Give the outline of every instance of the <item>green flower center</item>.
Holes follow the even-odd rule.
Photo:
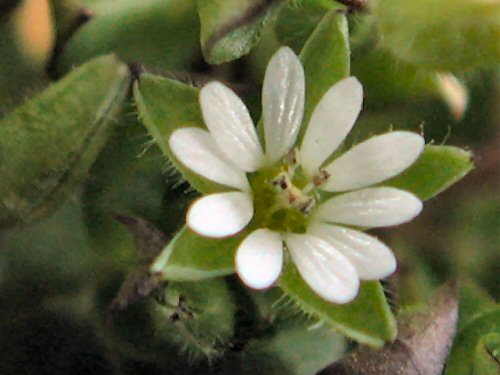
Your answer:
[[[319,196],[316,187],[319,183],[308,178],[304,173],[301,166],[297,163],[295,151],[291,151],[282,161],[275,165],[259,171],[250,176],[250,183],[252,188],[254,205],[254,217],[253,224],[257,227],[262,227],[281,232],[305,233],[310,213],[315,209]]]

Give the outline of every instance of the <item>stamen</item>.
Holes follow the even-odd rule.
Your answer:
[[[299,206],[299,210],[304,214],[308,214],[311,210],[313,207],[315,202],[314,198],[310,198],[307,200]]]
[[[296,151],[292,149],[292,150],[289,151],[285,157],[285,161],[289,164],[293,165],[297,164],[298,160],[297,159],[297,155]]]
[[[313,178],[313,181],[314,185],[318,186],[324,183],[330,176],[330,175],[327,171],[323,170],[320,170],[320,173]]]

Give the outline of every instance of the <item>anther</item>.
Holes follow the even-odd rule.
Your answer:
[[[290,150],[285,157],[285,160],[289,163],[287,164],[295,165],[297,162],[297,155],[295,150]]]
[[[308,214],[310,212],[314,205],[314,198],[309,198],[303,203],[299,206],[299,210],[304,214]]]
[[[314,185],[318,186],[324,183],[330,176],[330,175],[327,171],[323,170],[320,170],[320,173],[313,178],[313,181]]]
[[[282,175],[272,181],[272,183],[274,186],[278,186],[281,190],[287,190],[289,186],[288,183],[287,179],[285,175]]]

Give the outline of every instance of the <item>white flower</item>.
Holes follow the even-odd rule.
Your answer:
[[[231,191],[204,196],[193,203],[187,215],[187,225],[201,236],[224,237],[236,234],[249,225],[251,232],[240,244],[235,256],[236,271],[243,282],[254,289],[269,288],[278,278],[282,268],[284,243],[303,280],[319,295],[330,302],[345,303],[356,297],[360,280],[380,279],[393,273],[397,265],[392,251],[377,239],[351,227],[369,228],[398,225],[414,218],[422,209],[422,202],[410,193],[390,187],[368,187],[401,173],[418,158],[424,147],[423,137],[411,132],[395,131],[368,139],[340,155],[332,155],[344,141],[359,114],[362,104],[362,85],[353,77],[342,80],[328,90],[313,111],[307,130],[301,140],[299,136],[304,110],[305,84],[303,68],[291,49],[283,47],[272,58],[267,68],[263,86],[262,101],[265,147],[264,152],[254,125],[246,107],[236,94],[219,82],[212,82],[203,87],[200,93],[201,109],[208,131],[192,127],[177,129],[169,139],[170,148],[181,163],[201,176],[227,187]]]

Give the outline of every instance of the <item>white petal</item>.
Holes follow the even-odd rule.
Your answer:
[[[380,227],[397,225],[409,221],[418,215],[422,208],[422,203],[417,197],[410,193],[402,190],[388,187],[379,187],[360,190],[340,195],[332,198],[319,206],[314,217],[315,221],[331,222],[364,227]]]
[[[396,270],[396,260],[391,250],[384,244],[377,239],[362,232],[342,227],[327,224],[315,223],[308,228],[308,233],[323,239],[329,243],[336,249],[349,259],[356,269],[361,280],[377,280],[388,276]]]
[[[249,223],[253,216],[253,204],[252,199],[249,194],[238,192],[221,193],[208,195],[201,198],[194,202],[189,209],[186,220],[188,226],[194,231],[204,236],[219,238],[233,235],[240,231]]]
[[[295,234],[286,234],[285,241],[288,248],[300,274],[313,291],[328,301],[338,303],[346,303],[352,300],[357,294],[359,287],[359,281],[357,273],[354,267],[346,257],[339,252],[327,242],[317,237],[305,234],[301,235]]]
[[[321,189],[332,192],[337,192],[362,188],[381,182],[400,173],[417,160],[425,145],[424,139],[419,135],[415,133],[404,131],[396,131],[373,137],[357,145],[337,159],[328,165],[325,169],[331,176]]]
[[[208,179],[224,185],[248,191],[249,187],[245,172],[234,165],[227,158],[221,151],[209,133],[205,130],[193,127],[179,129],[173,132],[169,139],[169,145],[176,158],[183,164],[194,172]]]
[[[204,86],[200,92],[200,104],[205,122],[211,134],[224,154],[238,167],[248,172],[252,172],[256,170],[263,164],[264,158],[261,146],[258,139],[254,124],[245,105],[237,95],[231,90],[220,82],[213,81]]]
[[[294,144],[299,131],[304,111],[305,81],[303,68],[298,58],[292,50],[288,47],[282,47],[278,51],[271,59],[267,67],[263,84],[262,99],[262,104],[266,150],[266,156],[269,162],[275,162],[290,150]]]
[[[317,173],[318,169],[321,165],[338,147],[342,143],[354,124],[358,116],[361,109],[363,97],[363,88],[359,81],[354,77],[349,77],[339,82],[330,88],[322,98],[313,111],[311,118],[300,149],[301,163],[307,174],[311,176]]]
[[[270,287],[277,279],[281,272],[283,261],[283,246],[281,236],[276,232],[266,229],[257,229],[244,239],[237,250],[235,257],[236,270],[241,280],[251,288],[262,289]]]

